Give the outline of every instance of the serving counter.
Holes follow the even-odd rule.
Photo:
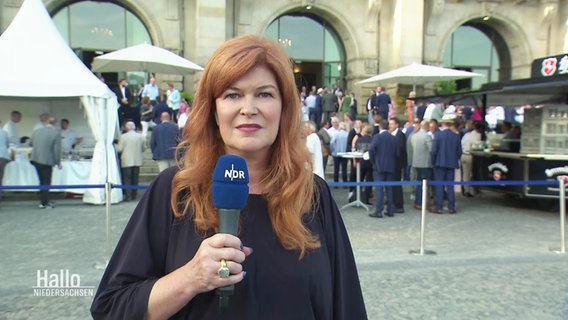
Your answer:
[[[541,181],[545,180],[556,181],[558,176],[568,174],[568,155],[546,154],[518,153],[487,151],[471,151],[473,158],[473,170],[474,180],[504,181],[509,180],[536,181]],[[485,189],[515,194],[525,197],[558,198],[558,190],[555,186],[539,185],[493,185],[482,187]]]

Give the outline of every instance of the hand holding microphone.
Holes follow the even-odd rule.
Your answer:
[[[214,206],[218,209],[219,215],[219,233],[226,233],[237,237],[240,211],[245,207],[248,199],[248,184],[249,180],[246,162],[243,158],[235,155],[223,155],[218,160],[213,173],[212,195]],[[234,293],[234,286],[233,284],[216,289],[220,299],[220,307],[223,311],[228,305],[228,297]],[[221,257],[218,272],[219,278],[224,279],[228,278],[231,274],[230,261],[227,257]]]

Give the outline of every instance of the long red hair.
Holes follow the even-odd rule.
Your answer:
[[[204,233],[218,228],[218,216],[212,201],[212,175],[217,159],[224,154],[224,144],[215,120],[215,101],[230,85],[256,67],[265,66],[273,73],[277,81],[282,99],[282,108],[278,134],[272,148],[264,177],[260,182],[266,192],[269,214],[273,228],[283,247],[290,250],[298,250],[301,259],[307,251],[320,247],[320,242],[305,226],[302,221],[313,206],[317,194],[313,180],[311,156],[306,147],[302,132],[301,106],[294,80],[291,62],[282,47],[271,40],[256,35],[248,35],[232,39],[224,43],[214,52],[205,69],[198,85],[192,109],[183,133],[183,141],[178,147],[186,153],[180,161],[180,170],[173,179],[173,190],[171,202],[176,217],[181,218],[188,212],[192,213],[195,226]]]

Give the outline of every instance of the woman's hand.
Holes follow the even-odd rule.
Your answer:
[[[252,249],[243,246],[241,241],[238,237],[228,234],[218,233],[204,240],[193,258],[182,268],[185,272],[195,290],[195,294],[210,291],[217,288],[237,283],[241,281],[244,277],[242,265],[246,257],[252,253]],[[221,278],[218,274],[222,259],[224,259],[230,272],[229,278]]]
[[[204,240],[195,255],[188,263],[169,274],[159,279],[154,285],[149,297],[147,319],[167,319],[178,311],[198,294],[240,282],[244,277],[244,272],[241,265],[245,258],[253,252],[251,248],[242,246],[241,240],[235,236],[228,234],[216,234]],[[230,275],[226,278],[221,278],[218,273],[221,263],[221,259],[225,259]]]

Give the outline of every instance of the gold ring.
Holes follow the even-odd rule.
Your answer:
[[[221,259],[220,263],[221,265],[219,269],[218,270],[218,276],[221,278],[227,278],[230,276],[230,272],[225,259]]]

